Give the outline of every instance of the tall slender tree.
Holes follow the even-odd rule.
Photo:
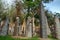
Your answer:
[[[45,11],[44,12],[43,1],[44,3],[48,3],[53,0],[40,0],[39,6],[40,12],[40,20],[41,18],[40,23],[41,24],[40,31],[40,37],[43,38],[47,38],[47,31],[46,22],[47,24],[46,20]]]

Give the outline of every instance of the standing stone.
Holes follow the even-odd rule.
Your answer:
[[[27,32],[26,33],[27,37],[32,37],[32,26],[31,17],[28,17],[27,24],[27,31],[26,29]]]
[[[22,31],[22,26],[19,20],[18,22],[18,26],[17,24],[18,28],[18,36],[20,36],[22,32],[21,29]]]
[[[19,17],[16,17],[17,23],[17,36],[19,32]]]
[[[60,39],[60,26],[59,19],[56,15],[55,17],[55,24],[56,28],[57,38]]]
[[[40,5],[40,20],[41,18],[40,23],[41,23],[40,32],[40,37],[43,38],[47,38],[47,23],[45,13],[44,8],[42,2]]]
[[[1,35],[3,36],[7,35],[9,26],[8,27],[9,22],[8,17],[6,21],[5,20],[5,25],[4,25],[0,34]]]
[[[0,34],[1,32],[1,17],[0,19]]]
[[[19,23],[20,25],[19,18],[19,17],[16,18],[17,22],[17,34],[18,36],[21,31],[20,28],[21,30]]]
[[[50,35],[51,34],[48,24],[47,16],[46,18],[46,22],[47,28],[47,35]]]
[[[20,32],[19,28],[20,30],[19,25],[19,17],[16,17],[16,20],[14,30],[14,36],[18,36],[19,34],[19,30]]]

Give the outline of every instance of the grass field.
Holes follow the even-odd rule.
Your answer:
[[[28,39],[20,38],[13,38],[10,36],[0,36],[0,40],[39,40],[39,38],[38,37],[26,38]],[[51,36],[47,37],[52,40],[59,40],[51,37]]]
[[[13,38],[10,36],[0,36],[0,40],[40,40],[36,37],[34,37],[26,39],[17,38]]]

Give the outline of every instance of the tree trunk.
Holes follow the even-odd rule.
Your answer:
[[[35,20],[33,16],[32,20],[33,18],[32,26],[33,24],[33,29],[32,27],[33,31],[33,37],[35,34],[35,27],[34,20]]]
[[[43,38],[47,38],[47,27],[46,22],[47,24],[46,19],[46,17],[44,12],[44,8],[42,3],[41,1],[39,7],[40,5],[40,20],[41,18],[40,23],[41,23],[40,32],[40,37]]]

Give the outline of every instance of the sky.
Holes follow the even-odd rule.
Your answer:
[[[13,0],[3,0],[5,3],[11,5]]]
[[[56,13],[60,13],[60,0],[55,0],[52,2],[44,4],[46,7],[44,8],[49,9],[47,10],[54,12],[52,13],[58,12]],[[14,0],[3,0],[7,2],[5,3],[8,3],[10,6],[12,2],[10,2]]]
[[[57,12],[55,13],[60,13],[60,0],[54,0],[53,2],[46,4],[45,3],[46,7],[44,8],[48,9],[48,10],[53,12],[53,13]]]

